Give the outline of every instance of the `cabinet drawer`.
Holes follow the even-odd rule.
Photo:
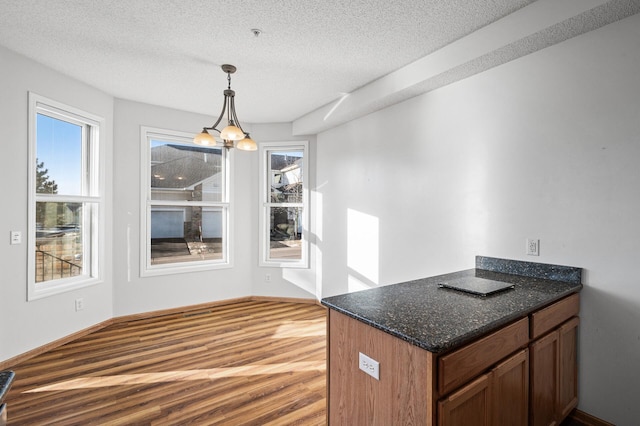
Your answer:
[[[527,317],[484,337],[449,354],[438,358],[438,389],[441,395],[446,394],[467,382],[518,349],[526,346],[529,341],[529,322]]]
[[[570,318],[579,314],[579,294],[576,293],[532,314],[531,313],[530,332],[531,339],[535,339],[558,326]]]

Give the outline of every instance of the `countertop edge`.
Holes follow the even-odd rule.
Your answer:
[[[531,279],[531,285],[550,285],[554,287],[554,283],[558,283],[560,287],[546,293],[544,298],[528,306],[522,306],[511,312],[507,312],[502,316],[452,337],[448,340],[435,342],[436,339],[426,339],[415,334],[410,335],[391,324],[380,321],[373,314],[369,317],[368,312],[348,306],[358,296],[358,292],[324,298],[319,302],[324,306],[435,354],[440,355],[458,348],[517,320],[525,317],[572,294],[581,292],[583,286],[580,281],[581,275],[581,269],[577,268],[517,261],[511,261],[493,258],[488,258],[477,256],[477,268],[384,286],[362,291],[365,293],[391,287],[421,283],[436,283],[443,279],[468,276],[472,274],[491,279],[495,279],[506,282],[520,282],[520,288],[527,288]],[[351,302],[346,303],[339,298],[344,296],[351,296]],[[563,277],[558,276],[557,271],[562,271]],[[508,269],[510,273],[506,273],[504,269]]]
[[[15,372],[8,370],[10,371],[4,371],[0,372],[0,404],[3,402],[5,397],[8,392],[15,377]]]
[[[366,324],[391,335],[435,354],[440,355],[460,347],[513,322],[554,303],[572,294],[580,292],[582,288],[582,283],[578,286],[570,291],[564,292],[537,305],[527,309],[502,318],[484,326],[477,328],[472,332],[458,338],[452,339],[446,347],[430,345],[424,342],[401,333],[372,321],[323,300],[322,299],[321,304],[329,308]]]

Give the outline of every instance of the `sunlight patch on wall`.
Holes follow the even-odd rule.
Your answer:
[[[353,284],[354,287],[368,288],[379,284],[379,218],[351,209],[347,210],[347,267],[352,271],[364,279],[357,278],[349,275],[349,292]],[[367,280],[371,283],[366,284],[363,279]]]

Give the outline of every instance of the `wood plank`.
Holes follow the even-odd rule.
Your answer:
[[[193,305],[128,315],[112,318],[67,336],[6,360],[0,362],[0,370],[10,369],[14,366],[22,363],[36,356],[49,354],[53,353],[51,349],[67,344],[73,344],[83,340],[79,339],[106,327],[118,324],[127,324],[133,321],[155,321],[160,317],[182,316],[186,314],[196,314],[201,311],[205,311],[217,307],[229,305],[237,306],[240,310],[244,302],[250,303],[256,301],[272,302],[286,304],[306,303],[324,307],[316,299],[270,297],[256,296],[248,296],[240,298],[209,302]],[[117,328],[109,327],[113,330],[117,330]]]
[[[17,378],[7,396],[10,424],[30,425],[131,424],[173,425],[178,424],[284,424],[281,419],[288,419],[293,423],[321,425],[326,423],[326,309],[311,303],[244,300],[237,303],[209,307],[193,316],[177,313],[151,318],[138,318],[113,324],[13,366]]]

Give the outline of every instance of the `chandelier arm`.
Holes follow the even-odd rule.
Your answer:
[[[214,130],[220,133],[220,130],[216,128],[217,126],[221,121],[224,116],[225,112],[227,109],[227,99],[228,97],[225,93],[222,110],[218,118],[214,124],[210,127],[206,127],[207,130]]]
[[[232,95],[233,96],[229,96],[228,100],[227,117],[227,122],[232,125],[233,121],[234,99],[234,96]]]
[[[237,126],[245,135],[247,134],[243,129],[237,117],[235,109],[235,104],[234,97],[232,97],[230,101],[230,113],[232,116],[235,126]]]
[[[242,144],[240,149],[251,151],[258,149],[256,143],[252,140],[247,132],[242,129],[235,110],[235,92],[231,88],[231,74],[236,71],[236,67],[229,64],[225,64],[220,67],[227,75],[227,88],[223,93],[224,97],[222,110],[216,121],[212,126],[203,128],[203,132],[197,135],[194,139],[194,144],[205,145],[215,145],[215,140],[212,136],[208,134],[208,130],[214,130],[218,132],[221,138],[224,132],[225,138],[231,139],[223,139],[223,147],[229,149],[234,147],[234,141],[238,140],[238,137],[242,137],[241,141],[245,141]],[[221,130],[217,128],[226,114],[228,125]],[[241,134],[236,133],[239,129]]]

